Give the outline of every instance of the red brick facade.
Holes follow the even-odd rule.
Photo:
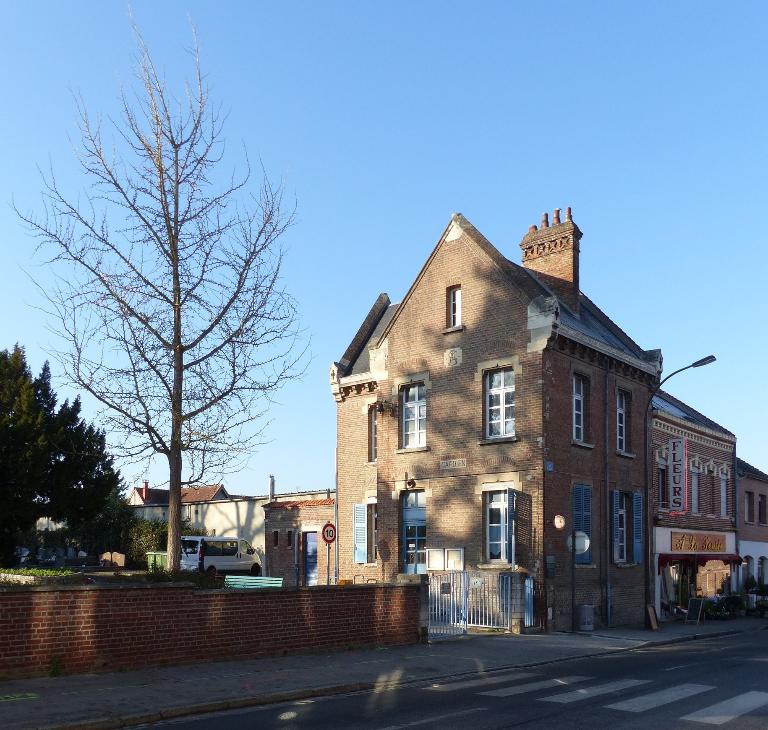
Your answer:
[[[332,582],[335,575],[335,546],[331,544],[330,551],[321,536],[322,527],[328,523],[335,524],[334,499],[275,502],[265,505],[265,550],[268,576],[283,577],[285,587],[312,585],[311,578],[308,580],[308,570],[307,547],[314,545],[316,549],[315,586]]]
[[[591,489],[591,562],[576,567],[576,602],[595,605],[597,622],[636,623],[643,620],[643,569],[629,557],[613,559],[611,496],[617,490],[630,495],[643,492],[642,411],[660,369],[658,353],[645,353],[578,292],[578,255],[580,234],[568,213],[564,222],[527,234],[522,243],[525,267],[538,271],[539,279],[505,259],[465,218],[456,215],[401,304],[393,308],[380,299],[343,359],[331,367],[331,387],[337,402],[337,447],[340,574],[342,578],[389,580],[405,570],[404,501],[409,491],[424,491],[427,549],[464,549],[464,567],[474,570],[512,569],[515,565],[489,559],[488,493],[511,488],[517,494],[515,564],[533,575],[545,599],[542,619],[553,629],[571,628],[571,556],[565,545],[572,523],[575,486]],[[491,438],[487,428],[487,374],[500,369],[514,370],[515,429],[513,438]],[[403,388],[419,383],[426,394],[426,440],[423,448],[404,448]],[[377,554],[355,555],[354,508],[373,503],[377,511]],[[579,444],[573,438],[573,382],[576,374],[588,385],[585,399],[587,429]],[[626,392],[631,404],[627,416],[628,441],[622,453],[617,453],[617,389]],[[452,327],[446,317],[446,293],[458,285],[462,292],[461,325]],[[376,462],[371,461],[369,409],[376,404]],[[589,336],[588,326],[610,332],[624,349]],[[556,514],[565,517],[565,530],[553,526]],[[383,325],[372,332],[368,326],[378,316]]]
[[[201,591],[190,587],[23,589],[0,589],[0,679],[45,675],[54,669],[68,673],[123,670],[153,666],[216,661],[296,653],[415,643],[420,640],[420,585],[373,585],[289,590],[229,591],[225,590]]]

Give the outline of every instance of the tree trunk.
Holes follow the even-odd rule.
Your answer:
[[[172,453],[168,455],[169,467],[169,494],[168,517],[168,534],[167,567],[169,571],[177,571],[180,567],[181,498],[181,481],[182,463],[180,449],[176,454]]]

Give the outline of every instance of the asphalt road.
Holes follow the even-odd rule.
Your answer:
[[[591,728],[683,728],[723,727],[744,730],[768,729],[768,632],[748,634],[641,649],[594,658],[570,660],[535,668],[465,676],[435,684],[418,684],[394,688],[383,685],[376,690],[157,723],[151,727],[177,730],[306,729],[314,728],[391,730],[447,728],[554,728],[558,730]]]

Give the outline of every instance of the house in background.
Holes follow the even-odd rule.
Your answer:
[[[742,558],[740,581],[741,588],[748,577],[753,577],[758,584],[768,583],[768,475],[740,458],[737,461],[737,474],[739,485],[739,494],[743,504],[738,511],[739,519],[739,552]]]
[[[734,569],[741,561],[738,554],[736,536],[736,499],[735,460],[736,438],[734,434],[668,393],[661,391],[652,400],[652,418],[654,549],[656,611],[661,619],[669,618],[676,614],[675,606],[687,608],[689,597],[710,596],[736,588]]]
[[[265,541],[264,505],[274,502],[309,500],[328,496],[328,490],[309,490],[297,492],[276,494],[271,480],[268,494],[257,496],[239,496],[229,494],[223,484],[183,487],[181,497],[181,516],[190,522],[191,526],[212,535],[233,536],[246,540],[255,548],[261,564],[268,570],[268,565],[265,561],[266,546]],[[149,520],[167,520],[169,493],[167,489],[150,488],[145,480],[141,487],[134,487],[128,496],[128,501],[139,517]]]
[[[639,623],[644,619],[644,474],[642,406],[658,382],[661,365],[660,351],[642,349],[579,289],[580,232],[568,210],[563,221],[556,209],[551,226],[547,215],[521,239],[522,267],[506,258],[463,215],[455,214],[401,303],[393,305],[386,294],[380,295],[340,360],[330,367],[330,384],[337,406],[339,577],[360,580],[393,580],[399,575],[454,569],[491,572],[525,571],[536,579],[538,621],[553,629],[571,628],[576,603],[594,607],[597,624]],[[575,557],[568,547],[568,537],[574,528],[588,535],[589,546]]]

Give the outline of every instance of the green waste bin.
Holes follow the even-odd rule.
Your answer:
[[[146,552],[148,570],[165,570],[167,567],[167,552]]]

